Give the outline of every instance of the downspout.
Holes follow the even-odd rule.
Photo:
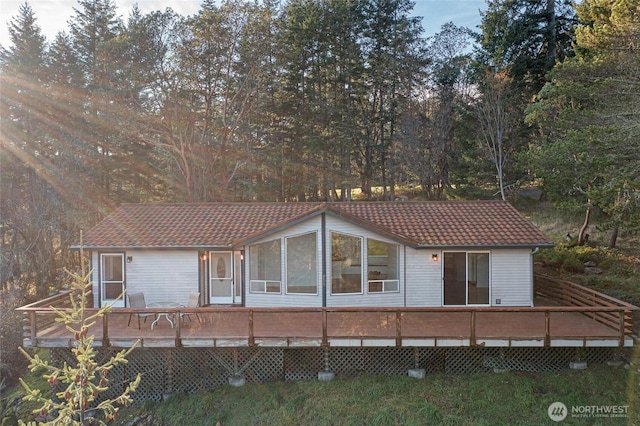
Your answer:
[[[406,277],[407,271],[407,249],[406,245],[403,245],[404,250],[403,269],[403,275],[402,273],[403,281],[404,303],[404,307],[407,307],[407,275]]]
[[[530,276],[531,288],[531,306],[533,307],[535,304],[535,282],[534,267],[534,263],[533,256],[539,251],[539,247],[535,247],[531,252],[531,258],[530,256],[531,262],[530,266],[531,274],[530,272],[531,278]]]
[[[242,307],[246,307],[246,297],[248,292],[247,290],[247,286],[245,285],[246,279],[246,275],[245,268],[246,264],[245,257],[245,251],[244,246],[241,252],[241,284],[240,282],[241,288],[241,295],[242,301],[241,305]]]
[[[327,262],[326,257],[327,253],[326,242],[326,214],[322,212],[321,217],[321,243],[322,259],[321,263],[322,271],[322,307],[327,307]]]

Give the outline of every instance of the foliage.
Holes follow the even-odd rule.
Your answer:
[[[100,365],[96,360],[96,354],[93,343],[95,337],[89,333],[89,329],[100,318],[111,309],[110,305],[93,312],[87,311],[88,300],[90,296],[91,272],[85,275],[69,272],[71,277],[70,292],[71,307],[66,309],[53,308],[57,316],[56,322],[64,323],[66,329],[74,335],[75,340],[72,350],[76,364],[59,367],[51,365],[37,354],[32,355],[20,348],[23,353],[30,361],[29,369],[33,372],[44,370],[43,377],[53,389],[62,387],[62,390],[56,392],[56,399],[45,397],[39,389],[33,389],[22,378],[20,381],[26,392],[24,400],[41,403],[41,407],[33,411],[43,418],[49,417],[47,424],[75,424],[80,425],[97,423],[105,424],[103,420],[88,414],[92,410],[103,414],[106,421],[114,420],[121,405],[125,406],[133,402],[130,394],[134,392],[142,379],[139,374],[133,382],[129,383],[120,395],[112,399],[99,399],[100,394],[108,389],[108,373],[118,365],[127,363],[126,357],[136,346],[119,352],[106,362]]]
[[[556,62],[573,55],[573,26],[575,22],[575,12],[570,1],[566,0],[489,0],[487,10],[482,13],[481,33],[479,37],[479,61],[494,70],[508,69],[514,85],[521,91],[525,99],[540,90],[544,83],[546,73],[552,69]]]
[[[22,306],[27,299],[25,292],[19,282],[13,281],[1,287],[0,288],[0,394],[2,393],[2,389],[12,384],[24,369],[25,365],[24,358],[20,356],[18,348],[22,343],[22,315],[14,310],[18,307]]]
[[[467,29],[448,23],[442,27],[440,32],[430,39],[427,48],[431,61],[427,66],[429,89],[407,104],[398,124],[397,136],[394,145],[395,159],[398,163],[399,179],[411,183],[416,182],[420,184],[421,196],[428,199],[446,199],[446,192],[456,181],[457,176],[468,176],[467,172],[462,165],[465,161],[454,154],[462,151],[467,152],[465,126],[474,127],[474,118],[464,115],[466,96],[472,89],[469,79],[469,67],[472,59],[465,51],[469,46],[471,37]]]
[[[640,58],[640,50],[636,48],[640,25],[640,5],[626,2],[602,2],[596,0],[581,2],[577,12],[582,24],[576,30],[577,56],[558,65],[552,74],[552,79],[538,95],[538,101],[529,108],[528,122],[536,125],[545,141],[541,146],[532,145],[528,157],[530,166],[543,181],[548,198],[559,206],[596,206],[606,214],[606,219],[601,225],[616,229],[621,226],[636,230],[640,221],[640,129],[637,124],[640,116],[638,97],[637,63]]]

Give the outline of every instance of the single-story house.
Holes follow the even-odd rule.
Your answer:
[[[144,292],[147,303],[169,301],[185,304],[191,292],[200,293],[200,305],[218,305],[256,307],[323,307],[364,306],[387,307],[492,306],[533,306],[533,255],[538,249],[554,245],[543,233],[509,203],[501,201],[408,202],[234,203],[125,204],[83,235],[82,249],[91,253],[94,306],[103,306],[114,301],[126,289],[127,293]],[[115,306],[128,306],[127,298],[116,301]]]

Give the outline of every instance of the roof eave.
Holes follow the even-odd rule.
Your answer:
[[[69,248],[72,250],[89,250],[87,251],[96,250],[100,251],[111,250],[200,250],[209,250],[213,251],[218,250],[229,250],[233,249],[233,245],[229,244],[230,245],[205,245],[183,246],[85,246],[73,245]]]
[[[547,242],[540,242],[542,243],[518,244],[484,244],[462,245],[458,244],[454,245],[420,244],[415,246],[416,249],[442,249],[457,250],[480,249],[533,249],[537,248],[541,249],[546,248],[553,248],[555,244]]]

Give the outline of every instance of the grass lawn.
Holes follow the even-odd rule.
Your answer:
[[[195,395],[178,395],[163,403],[147,403],[141,407],[122,410],[117,424],[129,424],[135,417],[139,425],[294,425],[532,425],[556,424],[547,415],[548,406],[558,400],[568,407],[569,415],[562,424],[576,425],[591,424],[619,425],[640,423],[638,369],[637,363],[630,368],[601,365],[591,366],[587,370],[540,374],[515,372],[483,374],[464,376],[431,375],[422,380],[405,377],[364,377],[334,380],[330,382],[304,381],[249,385],[239,388],[224,386],[214,391]],[[625,417],[576,417],[571,414],[572,408],[584,410],[586,406],[615,407],[626,412]]]

